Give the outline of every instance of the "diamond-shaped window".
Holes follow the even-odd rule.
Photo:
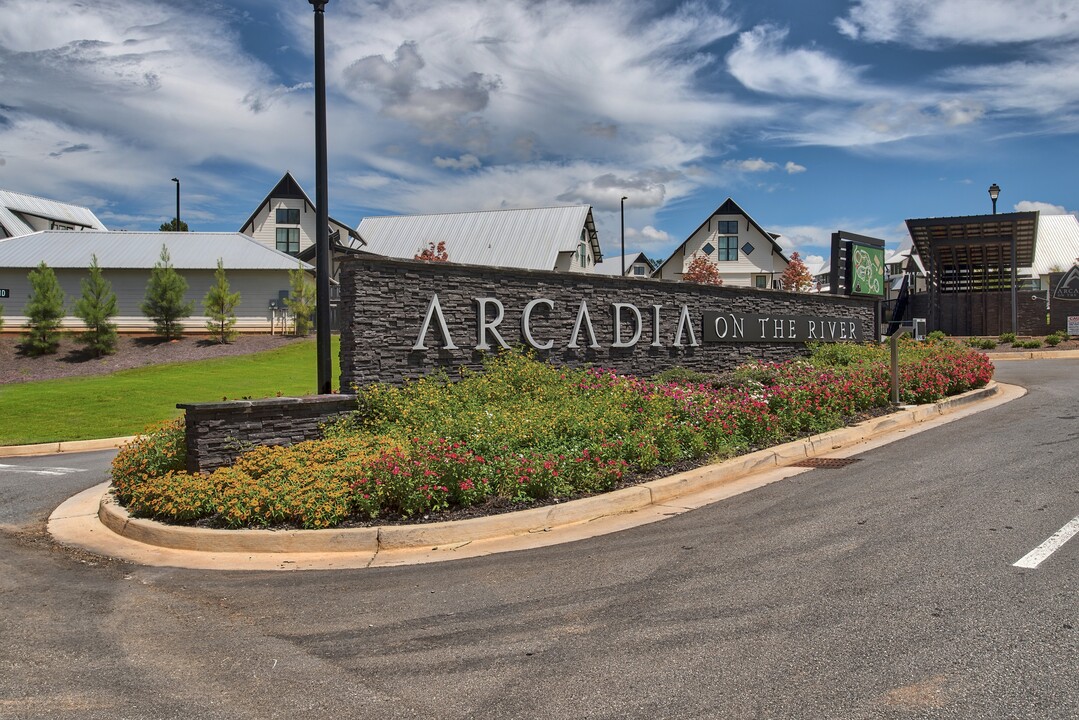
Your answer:
[[[715,252],[715,247],[711,243],[707,243],[702,247],[702,251],[707,255],[710,255]]]
[[[747,242],[747,243],[743,245],[741,249],[743,253],[747,256],[751,254],[754,248],[751,244]]]

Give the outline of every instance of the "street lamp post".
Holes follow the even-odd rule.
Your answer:
[[[174,231],[180,231],[180,182],[178,178],[174,176],[171,180],[176,183],[176,207],[175,224]]]
[[[314,12],[315,72],[315,128],[316,150],[316,341],[318,394],[328,394],[332,391],[331,378],[332,369],[330,344],[330,254],[328,224],[327,153],[325,69],[324,11],[327,0],[309,0]]]
[[[992,214],[996,215],[996,206],[997,200],[999,196],[1001,188],[995,183],[994,183],[989,187],[988,192],[992,202]]]
[[[621,226],[621,269],[623,278],[626,274],[625,257],[625,232],[624,209],[624,203],[627,198],[626,196],[622,196],[620,202]]]

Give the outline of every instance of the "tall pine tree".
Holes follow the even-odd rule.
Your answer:
[[[64,313],[64,294],[53,271],[43,260],[37,268],[31,271],[28,276],[31,287],[31,294],[24,311],[28,319],[27,326],[28,332],[24,337],[23,350],[31,355],[54,354],[58,349],[60,338],[59,330]]]
[[[77,336],[88,352],[97,357],[115,353],[118,339],[117,325],[110,320],[117,315],[117,298],[108,281],[103,277],[95,255],[92,255],[89,278],[84,278],[81,282],[82,295],[75,303],[74,314],[86,324],[86,330]]]
[[[156,333],[168,341],[182,336],[182,319],[192,315],[193,303],[183,301],[188,287],[186,280],[176,272],[172,265],[167,246],[163,244],[160,258],[151,271],[144,301],[141,306],[142,313],[154,322]]]
[[[214,281],[203,301],[205,313],[209,319],[206,326],[211,335],[220,343],[226,343],[235,338],[237,334],[234,328],[236,321],[235,309],[240,302],[241,294],[230,292],[230,288],[223,265],[223,260],[219,258],[215,272]]]

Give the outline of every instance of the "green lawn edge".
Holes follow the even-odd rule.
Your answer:
[[[314,339],[290,344],[280,348],[247,355],[148,366],[101,375],[11,384],[0,389],[0,446],[119,437],[137,434],[150,424],[176,417],[182,413],[176,404],[314,394],[317,387],[317,366]],[[339,337],[332,335],[333,385],[337,388],[339,375]]]

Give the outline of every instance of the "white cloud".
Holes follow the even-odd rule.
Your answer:
[[[761,158],[751,158],[738,161],[734,160],[724,163],[726,167],[749,173],[768,172],[777,168],[777,163],[766,161]]]
[[[881,95],[862,82],[861,78],[864,68],[852,66],[820,50],[802,48],[790,49],[783,46],[789,30],[771,25],[762,25],[740,34],[736,46],[726,57],[728,71],[747,88],[758,92],[787,97],[805,97],[838,98],[847,100]]]
[[[480,167],[481,163],[479,159],[474,155],[470,153],[466,153],[457,158],[447,158],[436,156],[433,160],[436,167],[460,170],[465,170]]]
[[[796,163],[792,161],[789,161],[785,164],[784,169],[787,173],[791,175],[806,172],[807,168],[804,166]]]
[[[639,229],[631,227],[626,227],[626,241],[632,241],[632,247],[651,256],[660,253],[666,254],[666,249],[675,241],[667,231],[660,230],[651,225],[646,225]]]
[[[1050,215],[1055,215],[1074,214],[1074,212],[1068,210],[1062,206],[1039,201],[1028,201],[1024,200],[1019,202],[1014,205],[1015,212],[1024,212],[1039,211],[1043,214]]]
[[[1023,0],[1022,4],[1011,0],[857,0],[846,16],[837,19],[836,24],[841,33],[853,39],[874,42],[901,42],[919,46],[935,46],[954,43],[984,45],[1079,38],[1079,11],[1072,0]]]

